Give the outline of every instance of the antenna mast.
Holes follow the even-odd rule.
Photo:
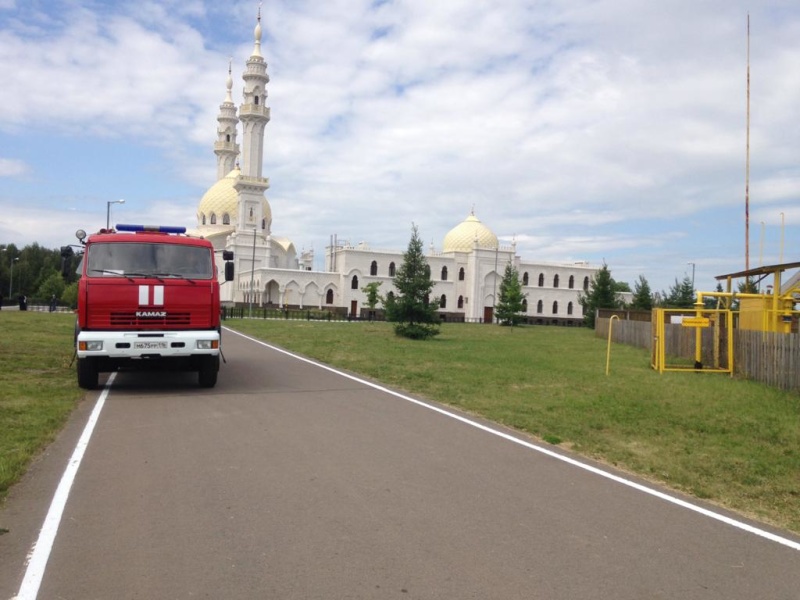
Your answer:
[[[747,84],[746,107],[746,171],[745,194],[745,270],[749,271],[749,187],[750,165],[750,18],[748,11],[747,18]]]

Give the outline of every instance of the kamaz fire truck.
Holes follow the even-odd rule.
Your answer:
[[[160,368],[197,371],[201,387],[213,387],[217,380],[221,354],[220,293],[214,249],[208,239],[186,236],[184,227],[156,227],[136,225],[117,225],[116,229],[104,229],[88,237],[81,229],[76,234],[84,248],[80,271],[76,330],[77,376],[79,387],[92,390],[98,383],[98,374],[124,368]],[[233,252],[223,252],[225,282],[233,280]]]

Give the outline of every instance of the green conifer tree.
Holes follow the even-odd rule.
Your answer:
[[[515,326],[523,319],[523,302],[526,294],[523,294],[518,272],[509,262],[505,269],[504,275],[500,285],[499,300],[496,306],[496,315],[499,321],[502,325]]]
[[[429,299],[434,284],[430,275],[430,270],[423,252],[423,245],[418,233],[417,226],[412,225],[412,236],[407,249],[403,256],[403,262],[396,272],[393,283],[397,293],[387,295],[385,304],[387,320],[395,323],[394,329],[397,335],[414,339],[426,339],[438,334],[440,321],[436,311],[439,304],[438,299]]]
[[[612,275],[605,262],[592,279],[587,293],[582,293],[579,297],[579,302],[583,308],[584,316],[584,322],[589,328],[594,328],[595,324],[596,310],[600,308],[618,308],[620,303],[617,298],[614,281],[611,276]]]

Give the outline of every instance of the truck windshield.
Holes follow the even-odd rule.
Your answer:
[[[108,276],[146,277],[198,279],[211,279],[213,275],[211,250],[209,248],[174,244],[148,243],[94,243],[88,248],[84,259],[87,264],[87,275],[91,277]]]

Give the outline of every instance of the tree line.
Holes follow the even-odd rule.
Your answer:
[[[49,303],[53,295],[60,304],[74,306],[77,299],[77,266],[80,258],[70,251],[59,249],[47,249],[34,242],[21,249],[12,243],[0,246],[0,296],[5,304],[15,304],[20,296],[25,296],[30,301]]]

